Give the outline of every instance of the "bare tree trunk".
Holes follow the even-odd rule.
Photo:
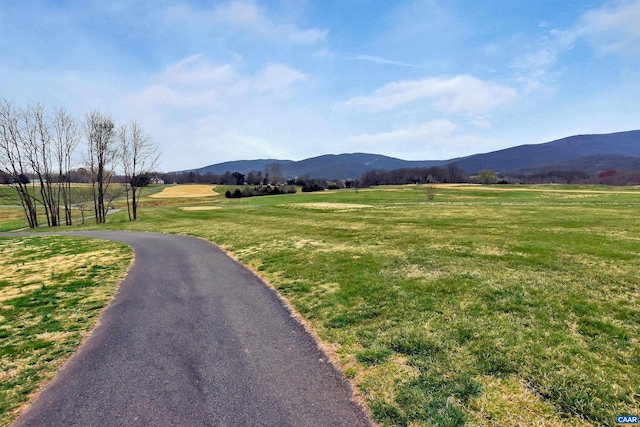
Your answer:
[[[105,204],[105,199],[112,175],[109,168],[112,167],[117,154],[117,150],[115,144],[115,125],[110,117],[97,111],[93,111],[85,116],[85,131],[88,143],[87,162],[93,177],[92,181],[94,190],[94,204],[96,223],[102,223],[106,222],[106,214],[109,206]]]
[[[84,225],[85,223],[85,212],[90,211],[91,209],[91,204],[93,197],[93,187],[83,185],[78,187],[74,193],[70,194],[70,205],[76,208],[80,212],[81,216],[81,224]]]
[[[70,173],[71,169],[72,155],[79,143],[79,136],[76,121],[63,109],[58,109],[55,113],[53,119],[53,129],[55,133],[56,151],[56,158],[58,169],[58,176],[59,194],[64,204],[65,220],[65,225],[72,225],[71,196],[71,180]]]
[[[45,115],[44,106],[37,104],[22,111],[20,115],[22,125],[20,131],[23,146],[31,168],[37,177],[40,184],[40,189],[41,202],[44,208],[48,226],[55,227],[60,224],[60,207],[58,202],[60,189],[58,184],[54,182],[53,174],[53,140],[50,127]]]
[[[148,135],[146,135],[140,125],[136,121],[132,121],[120,128],[119,135],[121,147],[120,150],[122,165],[125,177],[125,187],[130,186],[131,198],[131,204],[129,204],[129,193],[127,190],[127,203],[129,220],[137,220],[138,215],[138,205],[142,188],[149,184],[150,178],[149,174],[157,165],[159,157],[156,146],[151,143]]]
[[[132,191],[132,195],[133,209],[132,207],[133,213],[133,220],[137,220],[137,213],[138,201],[136,197],[137,196],[136,193],[142,188],[138,189],[137,186],[135,190],[134,188]]]
[[[0,106],[0,166],[11,178],[10,187],[16,190],[27,221],[30,228],[36,228],[38,224],[36,204],[29,190],[26,167],[27,163],[23,153],[22,140],[20,133],[19,119],[19,115],[8,101],[4,101]]]
[[[125,189],[126,197],[127,210],[129,221],[132,221],[132,208],[130,200],[130,189],[129,185],[125,182],[123,185]],[[133,200],[135,204],[135,193],[133,193]],[[134,214],[135,216],[135,211]]]

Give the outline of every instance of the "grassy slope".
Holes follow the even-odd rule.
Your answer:
[[[100,311],[112,297],[131,259],[132,251],[126,246],[110,242],[73,237],[60,238],[35,236],[27,238],[0,238],[0,425],[8,425],[15,417],[19,408],[45,383],[74,351],[94,324]]]
[[[638,275],[640,243],[637,216],[640,199],[639,190],[599,187],[475,187],[439,188],[434,202],[426,202],[425,188],[404,187],[316,194],[303,194],[235,200],[209,199],[210,205],[223,208],[209,211],[183,211],[179,206],[187,201],[167,201],[176,205],[148,207],[141,211],[141,222],[129,224],[122,213],[110,218],[110,227],[200,235],[222,245],[269,280],[302,313],[326,343],[333,345],[344,363],[346,375],[353,379],[378,420],[387,425],[425,424],[430,425],[532,425],[614,424],[615,415],[638,411],[640,375],[640,288]]]
[[[24,217],[24,211],[16,191],[7,185],[0,185],[0,232],[28,228],[28,224]],[[91,197],[89,184],[73,184],[71,188],[72,200],[78,201],[87,199]],[[142,196],[152,201],[147,203],[152,205],[157,203],[147,197],[162,191],[166,186],[152,185],[142,190]],[[37,202],[38,222],[40,226],[47,226],[47,220],[41,202]],[[72,210],[72,220],[75,225],[81,224],[82,218],[82,214],[75,205]],[[84,214],[87,222],[92,222],[93,210],[93,202],[88,202],[85,207],[86,210]],[[123,194],[123,198],[117,199],[112,203],[112,207],[126,210],[127,206]],[[34,194],[37,200],[40,198],[39,191],[39,185],[29,186],[30,194]],[[114,190],[121,190],[121,184],[111,184],[110,188]],[[62,221],[64,222],[64,207],[61,206]]]

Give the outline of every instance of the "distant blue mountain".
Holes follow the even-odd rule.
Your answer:
[[[308,176],[314,178],[344,179],[349,178],[358,178],[366,171],[379,169],[386,170],[420,167],[443,166],[454,163],[470,175],[484,169],[490,169],[502,173],[543,170],[553,167],[567,169],[599,170],[598,167],[606,165],[606,169],[624,169],[636,165],[640,152],[640,130],[606,134],[573,136],[541,144],[522,145],[492,152],[445,160],[409,161],[376,154],[358,153],[320,156],[298,161],[270,159],[231,161],[207,166],[192,170],[199,173],[223,174],[227,172],[239,172],[247,175],[250,171],[264,172],[268,166],[275,163],[279,164],[283,175],[287,178]]]
[[[236,171],[246,175],[251,171],[257,171],[264,172],[269,165],[276,163],[280,165],[284,177],[289,178],[308,176],[314,178],[344,179],[349,178],[359,178],[365,171],[377,169],[391,170],[400,168],[415,167],[427,167],[441,165],[447,163],[442,161],[408,161],[376,154],[355,153],[351,154],[324,155],[299,161],[268,159],[236,161],[227,162],[206,166],[192,171],[202,174],[210,173],[215,174],[222,174]]]
[[[617,155],[623,157],[640,157],[640,130],[606,134],[573,136],[541,144],[523,145],[483,154],[478,154],[448,161],[454,162],[468,173],[474,173],[480,170],[489,169],[504,173],[527,169],[527,170],[546,169],[551,166],[559,164],[568,169],[572,168],[581,169],[585,167],[584,162],[578,159],[602,155]]]

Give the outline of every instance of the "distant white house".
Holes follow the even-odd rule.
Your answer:
[[[163,179],[162,179],[157,176],[153,176],[155,177],[152,177],[150,182],[154,184],[163,184],[165,183]]]

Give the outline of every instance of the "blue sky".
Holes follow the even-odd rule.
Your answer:
[[[36,0],[22,1],[0,0],[0,97],[19,105],[39,102],[50,108],[62,106],[80,118],[94,108],[111,115],[118,122],[136,118],[163,152],[160,168],[165,171],[192,168],[230,160],[269,158],[297,160],[327,153],[371,152],[412,160],[446,159],[530,143],[540,143],[574,134],[615,132],[640,128],[640,0],[537,0],[522,2],[507,0],[404,0],[268,0],[202,1],[152,0]]]

